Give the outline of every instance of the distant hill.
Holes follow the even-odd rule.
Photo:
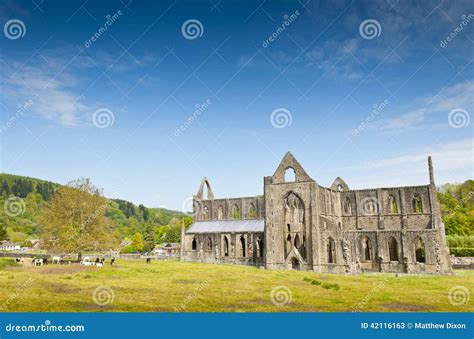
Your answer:
[[[12,241],[21,242],[38,238],[40,233],[40,227],[38,220],[42,210],[61,184],[51,182],[37,178],[1,173],[0,178],[0,201],[2,208],[8,198],[14,196],[22,199],[21,208],[23,209],[19,215],[8,215],[4,212],[0,216],[0,227],[7,230],[7,237],[3,236],[0,229],[0,240],[6,238]],[[123,199],[109,199],[109,209],[106,215],[115,223],[121,238],[130,238],[137,232],[144,234],[146,226],[150,224],[156,235],[156,242],[176,240],[176,236],[181,234],[175,228],[182,224],[181,220],[186,219],[186,224],[190,224],[188,215],[179,211],[160,208],[148,208],[141,204],[137,205]],[[167,234],[172,237],[167,239]]]

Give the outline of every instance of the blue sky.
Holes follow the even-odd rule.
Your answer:
[[[189,197],[197,191],[201,177],[207,176],[217,197],[248,196],[263,193],[263,176],[271,175],[286,152],[291,151],[314,180],[328,187],[337,176],[343,177],[351,188],[423,184],[428,182],[426,158],[432,154],[437,183],[460,182],[473,177],[473,111],[474,3],[470,1],[429,1],[418,4],[411,1],[156,1],[6,1],[0,6],[0,18],[4,33],[0,36],[1,154],[1,171],[64,183],[79,177],[88,177],[109,196],[144,204],[181,210]]]

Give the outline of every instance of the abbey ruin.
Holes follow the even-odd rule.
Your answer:
[[[451,264],[445,238],[445,230],[436,193],[431,158],[428,158],[429,185],[351,190],[342,178],[337,178],[329,188],[321,186],[310,177],[291,153],[287,153],[273,175],[264,178],[264,194],[259,196],[235,198],[215,198],[208,181],[205,177],[193,200],[194,212],[193,223],[187,231],[182,230],[181,260],[212,263],[228,263],[244,265],[252,265],[269,269],[293,269],[332,273],[386,272],[447,274],[451,272]],[[287,171],[294,172],[294,180],[284,180]],[[207,188],[207,198],[203,195]]]

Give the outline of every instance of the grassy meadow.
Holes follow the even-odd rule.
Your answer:
[[[77,265],[51,265],[40,267],[20,266],[10,259],[0,259],[0,310],[4,312],[46,311],[65,312],[103,311],[120,312],[124,311],[139,312],[321,312],[357,311],[406,312],[414,311],[431,312],[447,311],[458,312],[474,312],[473,300],[458,306],[451,304],[448,299],[448,291],[454,286],[462,286],[472,293],[474,289],[474,271],[458,271],[452,276],[396,276],[392,274],[335,275],[296,271],[271,271],[250,267],[193,263],[183,263],[176,261],[153,261],[149,265],[142,261],[131,261],[119,260],[115,266],[89,267]]]

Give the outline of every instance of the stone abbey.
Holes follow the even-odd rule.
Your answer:
[[[321,186],[310,177],[291,153],[287,153],[273,175],[264,178],[264,194],[259,196],[236,198],[215,198],[207,178],[203,179],[197,193],[193,198],[194,213],[193,223],[188,230],[182,230],[181,260],[214,263],[227,263],[256,266],[271,269],[293,269],[332,273],[384,272],[446,274],[452,272],[439,203],[436,193],[431,158],[428,158],[429,185],[352,190],[341,178],[337,178],[329,188]],[[293,180],[285,180],[285,174],[289,171],[294,174]],[[207,198],[203,195],[207,188]]]

